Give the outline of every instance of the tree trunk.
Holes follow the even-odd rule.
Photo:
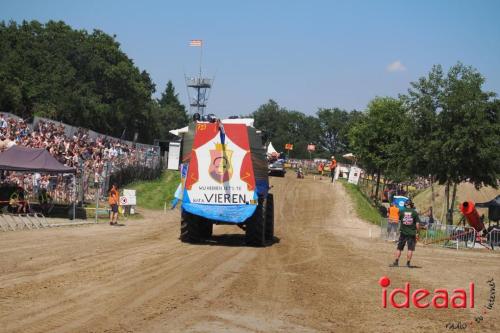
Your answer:
[[[453,213],[455,204],[457,188],[457,183],[454,183],[453,186],[452,196],[451,200],[450,211],[450,220],[448,224],[453,224]]]
[[[375,202],[378,203],[379,199],[378,194],[379,190],[380,178],[380,169],[377,173],[377,177],[375,193]]]
[[[430,177],[431,185],[431,206],[432,210],[434,209],[435,201],[435,196],[434,185],[433,176]]]
[[[449,208],[450,204],[449,200],[450,198],[449,194],[450,186],[450,182],[448,181],[445,186],[445,193],[446,211],[446,218],[447,224],[450,224]]]

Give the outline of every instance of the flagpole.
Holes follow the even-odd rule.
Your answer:
[[[200,47],[200,58],[199,65],[200,63],[199,68],[199,78],[201,84],[202,72],[202,56],[203,46],[203,42],[202,40]]]

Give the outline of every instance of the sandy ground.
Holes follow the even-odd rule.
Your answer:
[[[378,239],[378,228],[358,220],[341,184],[332,185],[325,180],[295,179],[291,175],[285,178],[272,178],[275,199],[276,243],[266,248],[244,247],[242,231],[236,227],[216,226],[214,241],[201,245],[182,244],[179,240],[179,212],[145,212],[146,219],[126,222],[122,227],[98,225],[0,233],[0,332],[445,332],[447,322],[467,324],[468,328],[459,331],[500,332],[500,303],[483,313],[489,297],[488,279],[494,278],[497,285],[500,281],[500,252],[481,250],[458,251],[419,245],[413,263],[421,268],[389,268],[395,245]],[[390,290],[410,282],[413,289],[466,288],[472,280],[475,284],[475,309],[384,309],[381,305],[382,289],[377,282],[382,275],[391,278]],[[480,313],[484,316],[482,322],[470,324]]]

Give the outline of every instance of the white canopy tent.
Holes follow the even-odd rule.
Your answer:
[[[271,142],[270,142],[267,148],[267,153],[268,155],[272,155],[274,152],[274,154],[278,154],[278,153],[273,146]]]

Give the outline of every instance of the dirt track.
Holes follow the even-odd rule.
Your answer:
[[[357,219],[341,185],[311,179],[297,180],[291,177],[273,178],[277,243],[267,248],[249,248],[244,246],[242,231],[234,227],[216,226],[214,242],[204,245],[184,245],[178,240],[179,212],[146,212],[144,220],[127,222],[123,227],[99,225],[19,232],[0,233],[0,332],[309,332],[434,332],[450,331],[444,327],[449,322],[470,322],[483,308],[488,298],[487,280],[494,277],[498,287],[500,280],[500,254],[486,251],[459,251],[418,246],[414,262],[420,269],[388,268],[395,245],[377,240],[378,229]],[[402,287],[405,281],[412,282],[412,289],[466,288],[471,280],[476,284],[476,308],[472,310],[403,309],[381,308],[381,289],[377,280],[385,274],[392,280],[391,287]],[[500,332],[500,301],[497,297],[497,304],[485,314],[482,323],[470,326],[464,331]]]

